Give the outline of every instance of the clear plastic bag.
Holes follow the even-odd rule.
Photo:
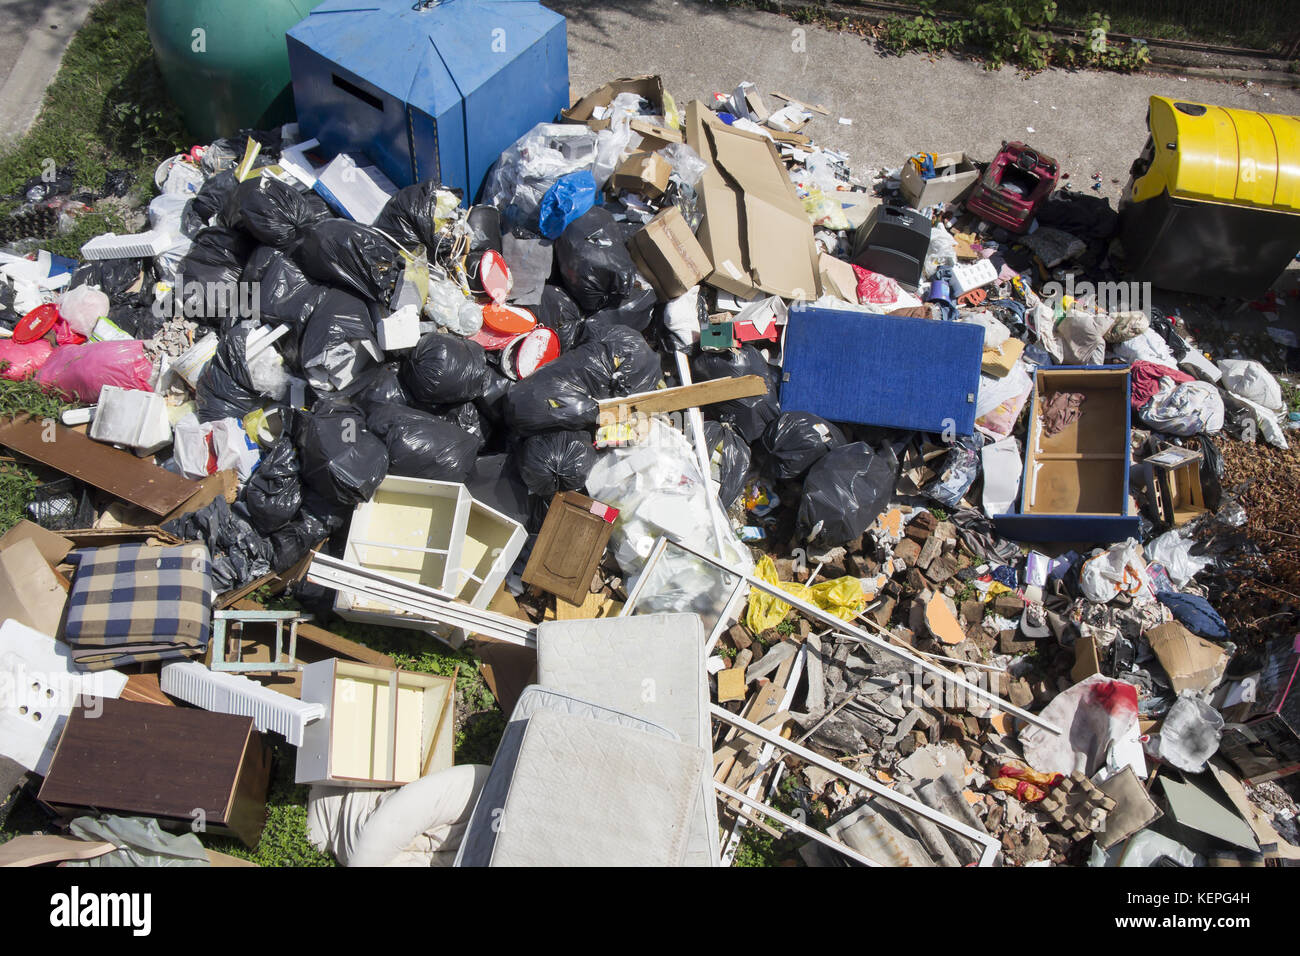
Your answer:
[[[538,213],[541,200],[551,185],[563,175],[583,169],[590,169],[597,158],[597,134],[586,127],[574,124],[543,124],[536,126],[503,152],[489,172],[484,188],[484,201],[501,210],[505,226],[521,225],[536,233],[538,226]],[[598,186],[604,183],[596,177]]]
[[[429,294],[423,309],[425,317],[451,332],[466,337],[474,336],[482,327],[482,309],[473,301],[467,298],[456,283],[444,278],[435,278],[430,276]]]
[[[1144,551],[1146,561],[1162,565],[1173,583],[1181,587],[1187,584],[1206,567],[1215,563],[1212,557],[1195,557],[1190,554],[1190,549],[1195,542],[1176,530],[1171,530],[1161,535],[1147,544]]]
[[[684,143],[672,143],[658,151],[669,163],[674,176],[686,185],[694,188],[702,177],[707,165],[703,159],[688,145]]]

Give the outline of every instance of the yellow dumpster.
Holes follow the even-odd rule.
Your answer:
[[[1151,96],[1148,110],[1149,139],[1140,157],[1134,163],[1120,203],[1120,236],[1128,266],[1135,278],[1161,288],[1210,295],[1256,298],[1264,294],[1300,250],[1300,117],[1218,107]]]

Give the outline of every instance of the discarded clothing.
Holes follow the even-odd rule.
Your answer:
[[[1058,392],[1051,395],[1043,406],[1042,415],[1044,436],[1051,437],[1077,422],[1082,415],[1082,405],[1086,398],[1084,393]]]

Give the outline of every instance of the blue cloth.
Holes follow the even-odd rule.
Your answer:
[[[1203,596],[1178,592],[1163,591],[1157,593],[1158,600],[1172,611],[1176,620],[1194,634],[1212,640],[1229,640],[1230,634],[1225,621]]]

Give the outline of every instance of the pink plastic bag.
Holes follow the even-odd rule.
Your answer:
[[[108,384],[125,389],[150,390],[149,381],[153,366],[144,353],[144,343],[139,340],[114,340],[78,345],[69,345],[56,349],[43,365],[37,375],[37,382],[43,386],[60,391],[78,400],[89,403],[97,402],[102,386]]]
[[[2,339],[0,343],[0,364],[9,363],[0,375],[11,381],[20,381],[33,375],[41,368],[54,350],[54,346],[44,339],[38,339],[30,343],[20,344],[8,339]]]
[[[868,270],[857,265],[852,266],[858,281],[856,290],[860,304],[879,304],[895,302],[900,296],[901,292],[900,286],[894,279]]]

